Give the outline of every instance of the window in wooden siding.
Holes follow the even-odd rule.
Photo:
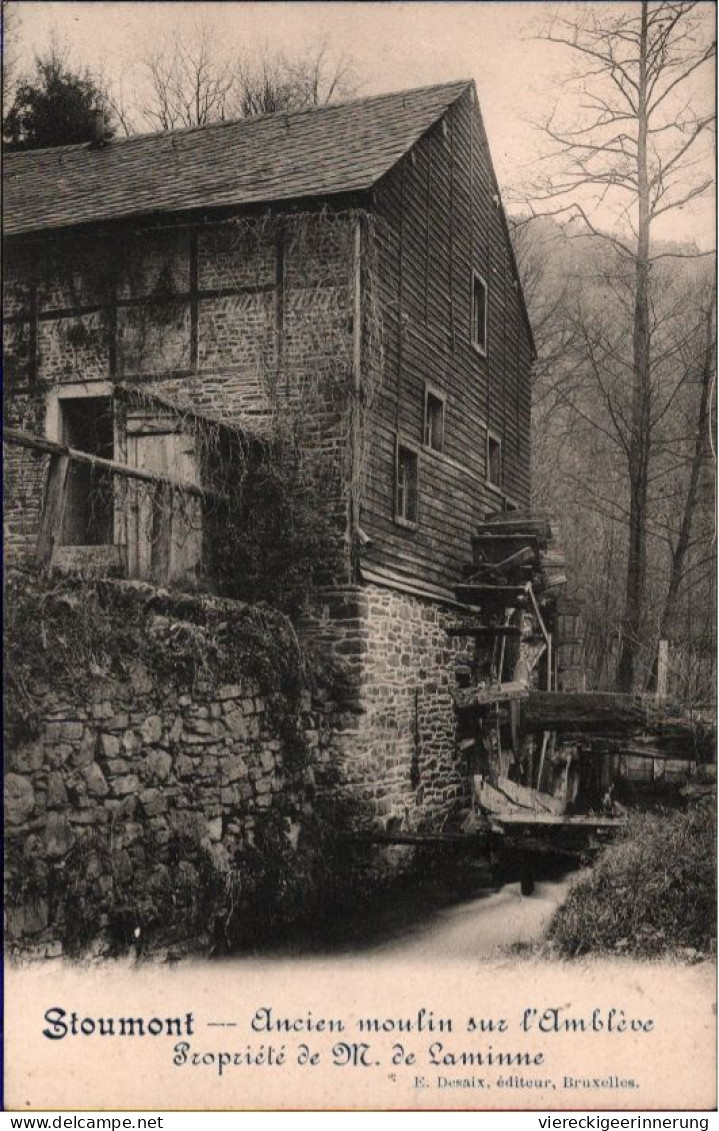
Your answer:
[[[502,449],[501,440],[488,431],[487,436],[486,469],[486,478],[488,483],[496,487],[502,487]]]
[[[114,509],[112,477],[107,469],[72,461],[68,473],[66,499],[61,541],[63,545],[107,545],[113,543],[113,525]],[[64,399],[60,402],[61,412],[62,441],[70,447],[106,459],[114,459],[114,423],[111,397],[84,397],[76,399]]]
[[[396,492],[395,519],[399,524],[416,525],[418,514],[418,456],[415,450],[398,442],[396,460]]]
[[[426,386],[425,391],[424,438],[424,443],[426,447],[438,452],[444,451],[444,425],[445,403],[444,398]]]
[[[486,357],[487,345],[487,285],[479,274],[472,272],[472,318],[471,322],[472,344],[482,355]]]

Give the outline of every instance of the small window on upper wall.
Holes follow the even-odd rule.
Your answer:
[[[416,451],[398,442],[396,461],[396,486],[395,519],[399,524],[416,525],[418,513],[418,457]]]
[[[487,437],[486,466],[486,476],[487,482],[493,486],[498,487],[502,487],[502,449],[501,440],[493,434],[488,432]]]
[[[424,440],[425,446],[437,452],[443,451],[444,445],[444,421],[445,403],[443,398],[426,387],[425,395]]]
[[[472,272],[472,322],[471,326],[472,344],[482,355],[486,357],[487,347],[487,285],[479,274]]]

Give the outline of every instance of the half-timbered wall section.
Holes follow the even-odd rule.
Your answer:
[[[528,506],[530,483],[530,428],[532,343],[474,88],[470,87],[379,184],[374,192],[382,239],[382,306],[385,325],[385,366],[362,526],[372,541],[362,554],[366,566],[440,585],[452,585],[467,557],[467,536],[488,513]],[[413,516],[398,514],[397,483],[403,451],[415,452],[417,500]],[[432,441],[432,412],[443,415],[440,441]]]
[[[5,270],[5,328],[6,424],[74,447],[162,474],[193,480],[197,472],[175,425],[166,426],[167,412],[137,428],[112,398],[118,383],[142,386],[174,403],[260,435],[280,405],[303,420],[305,437],[315,453],[325,499],[335,508],[339,539],[337,569],[348,570],[346,420],[353,353],[352,331],[347,312],[352,305],[354,217],[320,212],[288,216],[239,217],[219,223],[157,227],[123,226],[120,231],[82,233],[8,246]],[[37,536],[45,461],[26,449],[11,448],[6,466],[7,517],[6,546],[10,558],[32,554]],[[81,539],[76,508],[70,498],[64,541]],[[92,421],[104,418],[108,426],[104,446],[98,447]],[[86,541],[96,544],[107,540],[89,532]],[[117,522],[115,541],[127,542]]]

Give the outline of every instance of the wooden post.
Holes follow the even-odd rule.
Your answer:
[[[666,699],[667,693],[668,661],[668,641],[662,638],[659,642],[658,651],[657,668],[656,700],[661,703]]]
[[[171,565],[173,488],[168,483],[158,483],[153,490],[152,499],[152,521],[150,555],[150,565],[152,580],[159,584],[168,584],[173,580],[170,575]]]
[[[50,457],[47,476],[45,497],[35,555],[35,561],[39,568],[49,571],[52,566],[54,550],[60,540],[66,499],[66,489],[70,458],[67,454],[54,453]]]
[[[533,894],[535,886],[535,882],[533,862],[530,852],[523,846],[520,850],[520,889],[522,895],[528,896]]]
[[[537,780],[536,787],[538,791],[541,791],[542,777],[544,768],[545,758],[550,732],[544,730],[542,737],[542,741]]]
[[[32,382],[37,380],[39,369],[39,301],[37,284],[33,283],[30,290],[29,356],[28,361],[29,377]]]
[[[199,274],[198,235],[197,230],[193,229],[190,234],[189,241],[189,277],[190,299],[190,367],[192,372],[196,372],[198,364],[199,344]]]

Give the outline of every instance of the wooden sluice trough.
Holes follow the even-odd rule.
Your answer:
[[[559,815],[528,811],[524,813],[511,813],[475,816],[473,820],[481,822],[481,827],[473,827],[463,831],[440,830],[421,832],[398,830],[369,830],[346,835],[343,839],[349,843],[417,847],[440,849],[449,847],[462,848],[493,861],[508,852],[518,853],[520,860],[520,878],[522,894],[531,895],[535,884],[535,858],[544,856],[580,858],[601,846],[593,840],[598,835],[609,836],[626,826],[625,818],[590,815]]]

